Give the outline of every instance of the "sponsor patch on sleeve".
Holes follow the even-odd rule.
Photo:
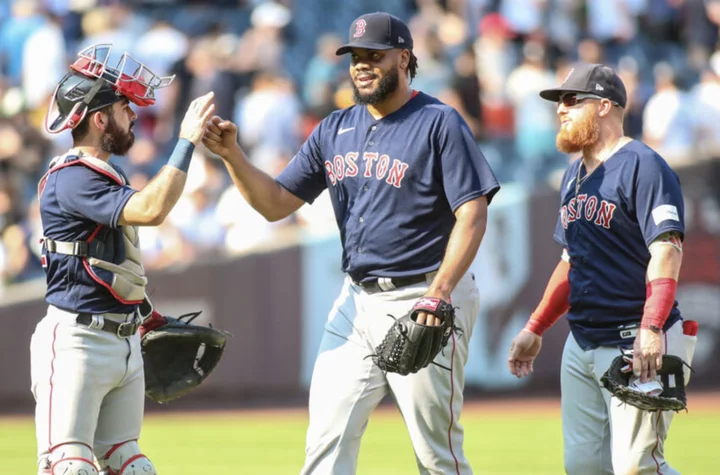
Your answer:
[[[679,216],[678,211],[676,206],[672,205],[660,205],[652,210],[652,214],[655,225],[658,225],[664,221],[668,220],[679,221]]]

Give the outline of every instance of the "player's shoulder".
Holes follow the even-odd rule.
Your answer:
[[[641,171],[659,170],[668,172],[673,174],[675,173],[665,159],[655,150],[641,141],[637,140],[632,140],[622,148],[625,160],[631,160],[637,168]]]
[[[414,103],[414,109],[419,110],[424,114],[431,115],[429,116],[436,115],[452,118],[459,118],[460,116],[456,109],[451,106],[444,103],[440,100],[423,92],[419,92],[412,99]]]
[[[109,164],[116,173],[122,177],[125,181],[127,183],[129,182],[129,178],[128,176],[122,168],[118,165],[112,162],[108,162]]]
[[[62,160],[53,164],[51,168],[58,168],[54,172],[60,177],[58,181],[69,186],[79,188],[88,188],[92,183],[99,182],[110,182],[117,183],[117,180],[112,173],[102,172],[95,166],[86,162],[81,157],[73,156],[69,156]],[[108,166],[127,181],[128,177],[119,166],[108,161]]]
[[[344,108],[335,110],[328,114],[320,123],[321,126],[329,128],[336,126],[339,124],[345,123],[349,120],[356,120],[362,117],[364,106],[356,105],[352,105]]]

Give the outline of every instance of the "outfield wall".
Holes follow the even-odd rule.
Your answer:
[[[186,268],[150,273],[150,289],[157,308],[168,315],[203,308],[202,320],[234,333],[220,367],[190,398],[195,401],[291,398],[306,392],[325,318],[344,278],[340,270],[340,246],[336,231],[300,235],[298,244],[272,251],[199,263]],[[556,191],[542,190],[530,196],[524,188],[505,185],[491,206],[487,234],[472,268],[481,290],[481,308],[473,334],[466,374],[468,383],[477,393],[520,392],[525,395],[556,391],[559,385],[559,359],[568,329],[563,320],[547,333],[534,376],[521,381],[509,375],[504,364],[511,337],[519,330],[542,293],[546,281],[561,253],[552,239],[558,200]],[[711,361],[720,359],[720,220],[718,163],[707,163],[679,170],[686,195],[686,223],[685,258],[677,297],[685,317],[700,321],[701,331],[695,358],[693,388],[720,388],[720,372],[711,370]],[[34,326],[46,309],[41,297],[42,283],[34,283],[25,298],[14,297],[16,302],[0,307],[0,413],[31,408],[32,404],[29,388],[29,342]]]

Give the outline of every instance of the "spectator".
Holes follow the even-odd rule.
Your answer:
[[[8,282],[34,275],[33,253],[17,249],[38,238],[38,224],[33,217],[37,182],[54,154],[70,147],[69,133],[49,136],[42,130],[52,86],[81,47],[112,42],[114,51],[131,50],[158,75],[176,75],[159,106],[143,109],[135,124],[136,143],[125,162],[133,186],[141,188],[163,162],[170,140],[181,124],[177,112],[185,109],[191,97],[213,89],[217,98],[217,115],[235,118],[253,162],[271,172],[286,162],[323,116],[352,104],[352,88],[342,77],[348,63],[334,54],[338,44],[347,34],[346,24],[363,12],[383,9],[410,21],[420,66],[413,87],[436,95],[461,113],[501,178],[531,186],[546,184],[558,162],[572,158],[554,154],[553,136],[556,125],[552,105],[537,100],[537,90],[562,80],[574,61],[605,62],[617,67],[629,93],[624,122],[626,134],[647,140],[674,165],[716,154],[720,144],[720,52],[717,48],[720,2],[669,0],[414,0],[358,0],[350,3],[327,0],[271,0],[199,2],[83,2],[20,0],[2,3],[0,11],[0,231],[9,230],[0,241],[0,265]],[[253,248],[294,234],[291,229],[315,230],[335,220],[322,196],[313,207],[304,205],[293,220],[270,224],[241,202],[217,161],[198,148],[180,211],[158,228],[141,230],[142,247],[150,268],[182,265],[209,252],[251,252]]]
[[[694,139],[692,119],[692,111],[686,93],[680,90],[677,84],[675,72],[668,63],[659,63],[654,67],[655,85],[656,92],[649,100],[643,112],[643,141],[649,146],[657,150],[671,165],[686,161],[692,154]]]

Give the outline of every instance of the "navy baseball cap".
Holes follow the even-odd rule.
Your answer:
[[[548,89],[544,90],[539,93],[542,98],[554,102],[559,102],[561,96],[567,93],[584,93],[593,94],[617,103],[620,107],[625,108],[627,101],[627,95],[625,87],[621,79],[612,68],[601,64],[596,64],[578,63],[570,70],[561,86],[557,88]]]
[[[336,55],[342,55],[350,52],[352,48],[362,48],[374,50],[387,50],[395,48],[413,50],[413,41],[408,27],[401,19],[381,11],[362,15],[354,20],[350,27],[349,34],[349,42],[337,49]]]

